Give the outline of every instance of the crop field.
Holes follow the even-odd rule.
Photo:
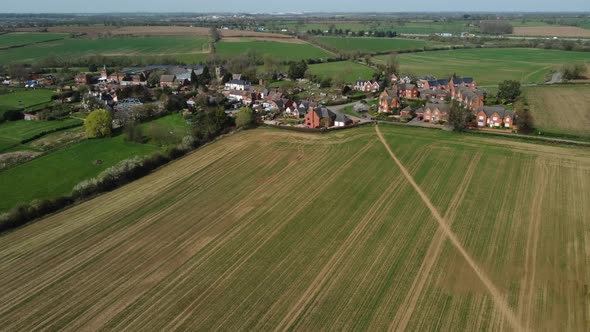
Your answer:
[[[459,21],[454,21],[438,22],[426,20],[418,20],[420,21],[405,22],[401,24],[396,22],[380,22],[378,21],[369,23],[353,22],[336,22],[308,23],[304,24],[290,23],[276,25],[280,28],[286,28],[293,31],[297,31],[318,30],[325,31],[329,30],[332,24],[338,29],[356,31],[370,31],[374,30],[381,31],[394,31],[398,33],[417,34],[448,33],[475,32],[479,30],[477,27],[466,27],[465,22]]]
[[[25,108],[44,103],[47,103],[51,101],[51,96],[55,94],[54,90],[46,89],[36,89],[10,88],[0,87],[0,115],[9,110]]]
[[[555,134],[577,136],[590,138],[590,86],[585,85],[583,86],[559,86],[537,87],[526,87],[525,92],[534,120],[535,127],[544,132]]]
[[[309,65],[308,71],[321,78],[330,78],[334,80],[340,80],[345,82],[343,83],[353,83],[360,79],[371,79],[375,71],[371,68],[364,65],[352,62],[331,62],[327,63]]]
[[[4,64],[13,63],[34,63],[50,56],[59,57],[80,57],[92,55],[117,56],[176,56],[197,55],[209,52],[209,46],[207,37],[121,37],[119,38],[89,39],[75,39],[71,38],[58,41],[31,45],[24,47],[12,49],[0,50],[0,63]]]
[[[138,155],[146,155],[159,149],[154,145],[125,142],[122,135],[110,139],[88,140],[61,149],[15,167],[0,171],[0,194],[3,198],[0,202],[0,213],[10,209],[20,202],[29,202],[35,199],[51,198],[70,193],[74,186],[81,181],[95,176],[105,169],[125,159]],[[103,162],[96,165],[97,159]]]
[[[421,49],[427,46],[431,46],[432,43],[421,40],[393,38],[361,38],[355,37],[351,38],[339,37],[318,37],[317,39],[321,44],[325,44],[342,51],[358,51],[374,53],[376,52],[393,51],[408,50]]]
[[[82,125],[82,121],[78,119],[63,119],[65,120],[45,121],[27,121],[23,120],[7,122],[0,124],[0,152],[2,152],[6,147],[16,145],[23,141],[34,137],[40,134],[65,128],[77,125]]]
[[[262,56],[269,55],[273,56],[282,61],[295,61],[316,58],[328,58],[332,56],[321,49],[309,44],[283,43],[279,42],[263,41],[225,42],[223,41],[216,44],[216,53],[221,57],[231,57],[251,50],[257,52]]]
[[[417,75],[431,74],[441,78],[450,76],[454,73],[460,76],[473,76],[480,85],[494,85],[504,80],[516,80],[524,83],[528,82],[537,83],[544,82],[547,74],[551,69],[559,69],[563,64],[575,62],[580,63],[590,63],[590,53],[553,50],[523,49],[518,49],[470,49],[446,51],[437,51],[407,54],[402,54],[398,56],[402,72],[410,72]],[[387,56],[379,56],[374,58],[375,62],[384,61]]]
[[[36,43],[63,38],[67,37],[67,34],[50,33],[8,33],[6,34],[0,34],[0,49],[16,46]]]
[[[579,37],[586,38],[590,37],[590,30],[579,27],[561,26],[527,26],[525,27],[515,27],[513,33],[514,35],[525,36],[533,36],[556,37]]]
[[[243,132],[211,144],[138,181],[30,225],[0,236],[0,322],[6,330],[327,330],[553,330],[584,331],[588,325],[588,283],[590,270],[587,254],[590,243],[590,151],[415,128],[389,127],[365,127],[321,135],[261,129]]]

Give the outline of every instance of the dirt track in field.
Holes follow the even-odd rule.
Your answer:
[[[437,221],[441,229],[454,246],[464,258],[485,286],[490,294],[497,308],[506,318],[514,330],[521,331],[525,330],[502,295],[483,270],[473,259],[460,242],[445,219],[444,219],[425,193],[418,185],[410,174],[390,148],[387,142],[381,133],[378,126],[375,126],[376,133],[391,157],[397,165],[403,174],[417,192],[424,203],[428,208]]]
[[[255,41],[261,41],[278,42],[283,43],[302,44],[306,44],[307,42],[303,40],[294,38],[274,37],[243,37],[245,38],[239,37],[224,37],[221,39],[225,42],[232,42]]]

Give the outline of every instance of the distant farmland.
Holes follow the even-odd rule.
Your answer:
[[[425,52],[399,55],[399,60],[402,72],[409,72],[419,75],[431,74],[440,77],[449,77],[454,73],[461,76],[472,76],[476,78],[478,83],[484,85],[497,84],[501,81],[510,79],[522,82],[544,82],[547,74],[551,69],[557,69],[564,64],[573,62],[586,63],[590,62],[590,53],[553,50],[527,49],[520,48],[514,49],[508,48],[504,49],[472,49]],[[384,61],[387,56],[379,56],[374,58],[375,62]]]
[[[216,44],[216,54],[222,57],[232,57],[250,51],[255,52],[262,56],[269,55],[273,56],[280,61],[295,61],[316,58],[328,58],[332,56],[321,49],[309,44],[292,43],[271,41],[252,41],[247,39],[243,41],[234,41],[228,42],[222,41]]]
[[[4,64],[13,63],[35,63],[47,57],[68,58],[75,58],[93,55],[138,57],[163,56],[180,57],[193,55],[198,56],[209,51],[208,38],[204,37],[119,37],[117,38],[91,39],[66,39],[58,41],[31,45],[19,48],[0,50],[0,63]]]
[[[579,136],[587,138],[590,138],[590,86],[560,86],[532,87],[526,88],[525,93],[534,119],[535,127],[544,132],[553,134]]]
[[[357,51],[373,53],[378,52],[408,50],[421,49],[432,44],[428,42],[420,40],[393,38],[362,38],[356,37],[352,38],[338,37],[318,37],[317,40],[321,43],[337,49],[341,51]]]
[[[587,331],[589,263],[587,257],[590,221],[590,150],[552,146],[415,128],[381,127],[382,139],[372,126],[322,135],[260,129],[240,133],[212,144],[136,182],[0,237],[0,322],[6,330],[271,330],[431,330],[454,331],[510,330]]]
[[[65,38],[69,36],[68,34],[50,33],[9,33],[5,34],[0,34],[0,49],[16,46],[42,42],[56,39]]]

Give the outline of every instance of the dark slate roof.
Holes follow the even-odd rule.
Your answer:
[[[473,83],[474,79],[470,77],[465,77],[463,78],[454,78],[453,81],[454,84],[461,84],[466,83],[464,84],[469,84]]]
[[[336,114],[325,107],[317,107],[319,108],[315,108],[314,111],[319,118],[324,118],[329,117],[333,119],[337,118],[336,117]]]
[[[483,106],[478,108],[478,113],[483,110],[487,117],[489,117],[496,113],[502,118],[503,118],[508,115],[512,118],[514,118],[514,112],[503,107],[504,106]]]
[[[175,78],[176,78],[175,75],[162,75],[160,79],[160,82],[174,82]]]
[[[438,108],[440,111],[444,112],[448,112],[449,108],[449,105],[447,104],[443,104],[429,103],[425,106],[425,110],[429,110],[434,111],[434,109]]]
[[[352,120],[343,114],[337,114],[334,121],[347,123],[352,122]]]

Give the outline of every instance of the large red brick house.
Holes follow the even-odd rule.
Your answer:
[[[449,81],[447,80],[442,79],[440,80],[421,80],[418,82],[422,89],[431,90],[448,90],[449,88]]]
[[[476,121],[478,127],[499,127],[512,128],[514,120],[514,112],[505,108],[501,106],[483,106],[479,107],[476,113]]]
[[[400,100],[397,89],[392,89],[390,90],[386,89],[380,94],[379,99],[379,112],[390,113],[395,109],[401,106]]]
[[[474,112],[484,105],[484,93],[479,90],[472,90],[470,88],[463,86],[458,86],[460,87],[454,88],[452,98],[456,100],[463,105],[468,109]]]
[[[449,106],[448,104],[441,104],[429,103],[423,108],[418,109],[415,113],[418,118],[426,122],[431,122],[446,121],[448,120]]]
[[[398,96],[401,97],[409,99],[414,99],[418,98],[419,94],[419,90],[417,86],[413,84],[403,83],[401,84],[395,84],[393,85],[393,89],[397,89],[398,91]]]
[[[444,101],[450,93],[449,91],[438,89],[430,90],[432,89],[420,89],[419,91],[419,95],[421,99],[433,102],[440,101]]]
[[[452,78],[449,82],[449,89],[453,89],[455,87],[465,87],[470,89],[473,91],[477,89],[477,85],[475,80],[473,78],[469,77],[464,77],[466,78]]]
[[[380,85],[377,81],[369,80],[360,80],[358,81],[357,81],[353,88],[354,90],[368,93],[371,92],[376,92],[380,90]]]
[[[341,114],[337,114],[331,111],[325,107],[317,107],[309,110],[305,116],[304,125],[310,128],[320,128],[325,126],[330,127],[336,126],[337,127],[342,127],[350,124],[353,122],[349,118]]]

